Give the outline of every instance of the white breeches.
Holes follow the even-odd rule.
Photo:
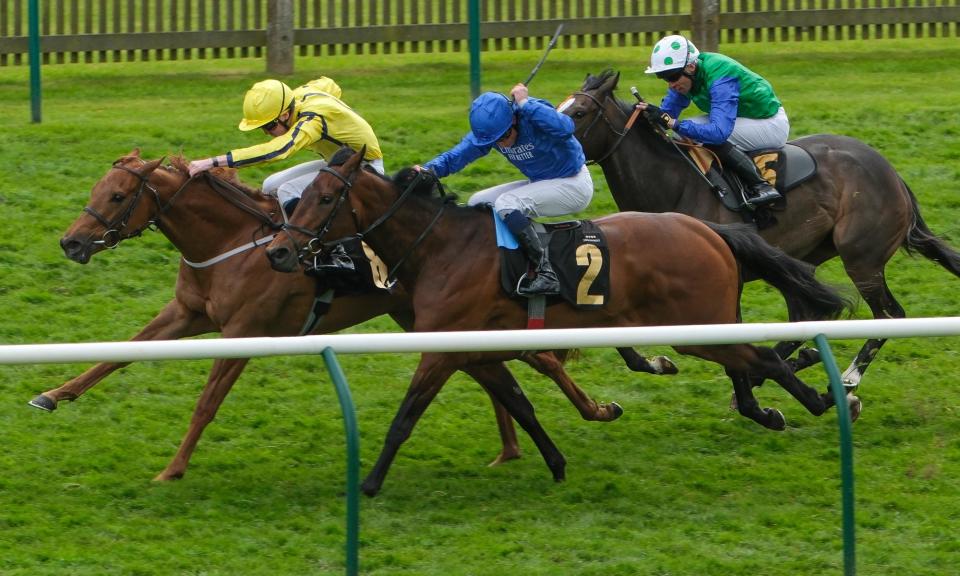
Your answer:
[[[594,189],[591,174],[585,164],[576,175],[570,177],[545,180],[535,182],[525,181],[510,182],[480,191],[472,195],[468,201],[469,207],[484,203],[493,205],[494,209],[501,217],[510,212],[518,210],[528,217],[551,216],[564,216],[586,209],[592,198]]]
[[[270,175],[264,181],[262,187],[263,194],[277,197],[281,205],[294,198],[300,198],[304,190],[316,177],[321,169],[327,165],[326,161],[321,159],[303,163]],[[383,159],[376,159],[366,163],[374,168],[379,174],[384,174]]]
[[[754,119],[738,117],[735,122],[734,128],[728,140],[731,144],[744,151],[779,148],[785,144],[789,135],[790,127],[788,118],[782,106],[774,116],[764,119]],[[689,119],[695,123],[708,123],[708,116],[698,116]]]

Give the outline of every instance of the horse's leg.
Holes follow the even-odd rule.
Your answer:
[[[907,317],[905,311],[890,291],[886,283],[882,268],[874,273],[866,274],[852,267],[848,267],[847,272],[872,311],[874,318],[902,318]],[[858,387],[863,375],[881,348],[887,340],[873,338],[866,341],[851,364],[844,372],[842,376],[842,382],[847,389],[852,391]]]
[[[166,305],[156,317],[130,340],[135,341],[166,340],[193,336],[213,331],[215,329],[207,318],[194,313],[183,306],[178,300],[174,299]],[[28,403],[33,406],[48,411],[54,411],[61,400],[73,401],[113,372],[130,364],[129,362],[109,362],[97,364],[59,387],[42,393]]]
[[[495,385],[491,370],[484,366],[474,366],[461,369],[470,376],[482,386],[489,396],[494,410],[502,445],[500,453],[488,466],[496,466],[510,460],[520,458],[521,454],[513,419],[505,408],[490,391],[490,387]],[[516,381],[507,369],[506,376],[508,383],[516,384]]]
[[[751,377],[768,378],[775,381],[803,405],[813,414],[819,416],[833,405],[833,398],[829,393],[821,394],[800,380],[789,366],[772,348],[755,346],[750,344],[733,344],[685,347],[681,350],[685,353],[691,353],[705,359],[719,363],[725,367],[728,373],[744,373]],[[737,379],[733,376],[739,411],[763,424],[752,415],[757,413],[753,406],[741,407],[740,403],[745,399],[750,402],[752,398],[752,391],[748,396]]]
[[[733,384],[736,401],[735,409],[742,415],[751,419],[770,430],[783,431],[786,427],[785,418],[779,410],[772,408],[761,408],[753,393],[753,387],[747,374],[743,372],[732,371],[728,369],[727,373]]]
[[[390,466],[403,442],[408,439],[416,423],[440,389],[459,365],[458,354],[423,354],[406,395],[390,427],[380,454],[373,468],[361,485],[363,492],[369,496],[377,494],[381,488]],[[492,384],[490,390],[511,414],[531,435],[544,457],[556,480],[564,479],[565,460],[537,422],[532,408],[507,370],[502,365],[482,381]]]
[[[784,359],[787,364],[793,372],[798,372],[816,364],[821,361],[819,351],[814,348],[805,348],[801,349],[796,358],[788,358],[792,353],[803,344],[803,341],[784,341],[778,343],[774,346],[774,350],[780,358]],[[758,376],[750,376],[749,381],[752,387],[757,387],[761,386],[765,378]],[[731,395],[730,410],[738,410],[736,391]]]
[[[649,360],[637,352],[632,348],[626,347],[616,348],[629,369],[636,372],[642,372],[659,375],[672,375],[678,373],[678,368],[667,356],[657,356]]]
[[[566,373],[561,362],[552,354],[548,353],[526,354],[520,358],[542,374],[546,375],[553,380],[577,409],[583,419],[590,421],[611,421],[620,417],[623,413],[622,408],[615,402],[608,404],[599,404],[595,401],[574,383]]]
[[[361,488],[366,495],[375,496],[381,488],[387,473],[400,447],[409,437],[416,423],[439,391],[455,370],[448,360],[437,354],[422,354],[421,359],[405,396],[392,422],[385,439],[383,447],[375,464],[362,483]]]
[[[509,416],[516,420],[532,439],[543,457],[555,480],[562,481],[565,477],[565,459],[537,420],[534,408],[525,395],[515,379],[504,363],[500,362],[471,366],[471,375],[477,367],[482,368],[484,374],[476,378],[492,397],[509,412]]]
[[[219,359],[215,360],[204,389],[198,401],[187,432],[181,443],[175,456],[163,471],[153,479],[160,481],[179,479],[184,475],[190,458],[206,426],[211,422],[225,397],[244,369],[250,359],[243,358],[239,359]]]
[[[501,453],[488,465],[495,466],[510,460],[519,458],[521,454],[515,429],[512,418],[504,407],[497,400],[470,369],[462,370],[479,382],[488,394],[493,406],[498,429],[501,441]],[[414,316],[412,310],[392,311],[390,315],[398,325],[406,331],[413,331],[414,323]],[[510,379],[515,382],[511,374]]]

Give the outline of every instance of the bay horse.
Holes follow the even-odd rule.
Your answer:
[[[175,245],[182,256],[174,298],[132,340],[167,340],[220,331],[223,337],[293,336],[301,332],[313,304],[316,291],[313,280],[302,275],[282,274],[272,270],[261,248],[280,225],[277,201],[243,185],[231,169],[216,169],[217,177],[207,176],[190,179],[183,158],[172,158],[172,166],[161,167],[162,160],[145,161],[136,149],[116,161],[94,186],[83,214],[71,225],[59,243],[68,258],[85,265],[93,255],[155,227]],[[563,460],[534,417],[532,409],[509,370],[502,363],[467,368],[467,372],[492,395],[503,447],[492,465],[520,456],[511,416],[495,397],[502,397],[510,402],[522,425],[554,460]],[[187,431],[174,458],[154,480],[181,479],[203,431],[250,359],[219,359],[214,362]],[[334,332],[387,313],[405,330],[413,326],[410,298],[402,292],[338,296],[313,329],[314,333]],[[52,412],[62,400],[75,400],[110,374],[130,363],[99,363],[59,387],[39,394],[30,405]],[[572,383],[560,382],[561,386],[586,420],[611,420],[620,415],[619,405],[596,403]],[[527,361],[542,373],[555,376],[561,362],[551,353],[531,355]]]
[[[960,255],[934,234],[923,220],[916,196],[888,161],[879,152],[854,138],[820,133],[790,141],[811,154],[817,163],[817,174],[788,193],[785,210],[775,212],[776,223],[760,231],[761,237],[790,255],[817,266],[839,255],[845,270],[875,318],[903,318],[907,314],[887,286],[884,267],[898,249],[919,253],[960,277]],[[588,159],[600,165],[618,209],[627,211],[680,212],[708,222],[737,222],[742,216],[723,207],[709,184],[659,131],[641,115],[629,130],[625,130],[634,106],[615,97],[619,74],[608,69],[598,76],[588,75],[582,86],[562,107],[575,123],[575,133]],[[855,389],[886,339],[868,339],[841,377],[849,391]],[[787,357],[800,343],[779,343],[776,350]]]
[[[442,191],[432,174],[411,169],[400,171],[394,181],[361,167],[364,153],[343,149],[306,189],[285,234],[276,236],[266,251],[276,270],[296,271],[302,250],[294,238],[299,235],[324,242],[324,235],[362,237],[381,258],[412,298],[415,331],[523,329],[527,311],[501,289],[499,253],[489,212],[455,205]],[[767,244],[748,226],[711,226],[686,215],[625,212],[594,220],[606,238],[610,257],[609,297],[598,309],[580,310],[560,300],[547,301],[546,328],[734,323],[739,321],[740,271],[738,260],[780,291],[793,305],[801,319],[833,318],[850,305],[841,296],[815,279],[812,267],[791,258]],[[820,394],[797,378],[790,366],[771,349],[747,344],[674,347],[677,351],[721,364],[732,379],[740,413],[770,429],[784,430],[786,421],[779,410],[760,408],[749,383],[749,376],[774,379],[814,414],[821,414],[834,403],[830,393]],[[361,487],[367,495],[379,492],[393,458],[433,398],[456,369],[520,357],[521,351],[495,352],[423,353],[405,398],[387,434],[381,454]]]

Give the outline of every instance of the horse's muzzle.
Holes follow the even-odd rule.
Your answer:
[[[266,254],[271,263],[271,267],[276,271],[288,273],[293,272],[297,269],[299,262],[297,252],[286,246],[281,245],[267,249]]]
[[[92,254],[91,246],[90,242],[85,242],[66,236],[60,239],[60,245],[66,257],[73,261],[82,264],[88,263]]]

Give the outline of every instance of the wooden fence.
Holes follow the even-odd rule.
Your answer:
[[[206,58],[262,57],[267,49],[268,4],[282,2],[293,14],[292,53],[300,55],[467,51],[467,0],[39,0],[41,43],[44,63],[61,63]],[[960,0],[480,0],[482,50],[541,49],[560,21],[566,25],[560,47],[632,46],[650,45],[662,34],[674,32],[709,34],[721,42],[741,42],[943,36],[960,37]],[[22,65],[28,63],[27,0],[0,0],[0,65]],[[704,16],[696,10],[706,5],[713,8]]]

